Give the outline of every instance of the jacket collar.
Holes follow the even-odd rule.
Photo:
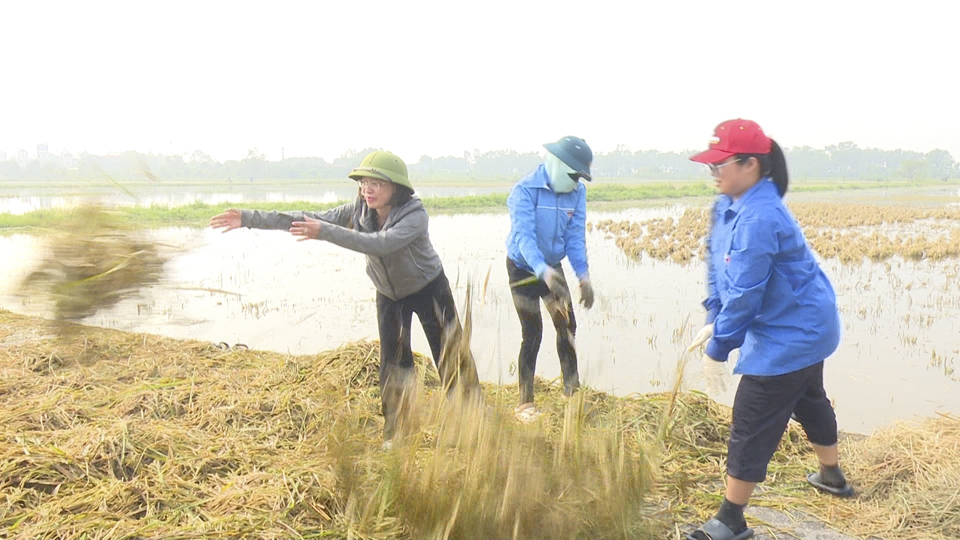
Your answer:
[[[750,199],[760,197],[769,189],[777,189],[770,177],[762,177],[757,183],[746,191],[740,198],[735,201],[730,196],[724,196],[719,206],[721,213],[732,215],[736,215]]]
[[[546,167],[542,162],[537,168],[534,173],[534,180],[531,184],[531,187],[546,189],[552,191],[549,182],[549,177],[546,170]]]

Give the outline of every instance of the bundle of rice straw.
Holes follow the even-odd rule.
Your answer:
[[[116,304],[123,299],[136,295],[143,287],[158,281],[167,257],[160,254],[158,246],[140,237],[129,227],[124,224],[121,213],[107,210],[97,206],[84,206],[73,211],[61,230],[53,231],[46,254],[33,272],[26,277],[21,288],[25,294],[37,293],[52,303],[53,316],[56,321],[77,321]],[[71,325],[57,325],[62,332]]]

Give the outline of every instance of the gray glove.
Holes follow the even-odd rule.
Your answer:
[[[549,290],[555,294],[559,294],[564,287],[564,279],[562,273],[551,266],[547,266],[541,279],[543,280]]]
[[[580,279],[580,290],[581,294],[580,303],[582,305],[587,309],[592,308],[595,298],[593,289],[589,278]]]

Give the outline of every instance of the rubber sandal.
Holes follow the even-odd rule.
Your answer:
[[[855,496],[855,491],[849,483],[845,483],[845,485],[841,487],[832,486],[825,483],[821,480],[819,472],[815,472],[807,475],[806,478],[810,484],[822,492],[842,498],[849,498]]]
[[[539,418],[540,413],[533,403],[527,403],[519,406],[513,411],[517,420],[523,423],[529,423],[533,422]]]
[[[753,537],[754,533],[753,529],[747,528],[739,533],[734,533],[727,525],[715,518],[712,518],[702,525],[695,531],[687,535],[687,540],[703,540],[701,536],[706,538],[706,540],[742,540]],[[700,532],[700,536],[695,534]]]

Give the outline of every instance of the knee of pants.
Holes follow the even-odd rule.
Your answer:
[[[538,343],[542,339],[543,329],[542,321],[538,317],[525,320],[521,320],[521,325],[522,337],[524,341],[536,342]]]
[[[779,417],[768,422],[751,422],[737,417],[735,411],[728,444],[727,472],[730,476],[748,482],[763,482],[766,475],[768,463],[775,453],[779,445],[785,431],[789,416]]]
[[[577,326],[575,317],[573,312],[572,307],[568,307],[566,312],[556,313],[551,313],[551,318],[555,328],[558,332],[570,332],[571,334],[575,334]]]
[[[810,442],[822,446],[831,446],[837,443],[837,425],[835,411],[824,394],[821,398],[812,401],[808,400],[801,400],[795,409],[794,415],[803,428]]]
[[[768,450],[762,443],[754,446],[746,442],[738,444],[732,438],[728,445],[727,474],[732,477],[747,482],[763,482],[766,476],[768,463],[775,453],[776,447]]]
[[[730,477],[735,478],[744,482],[763,483],[765,480],[768,462],[747,464],[728,462],[727,473]]]
[[[800,421],[808,440],[813,444],[820,446],[832,446],[838,443],[838,431],[835,416],[832,415],[828,418],[819,418],[815,420],[810,420]]]

